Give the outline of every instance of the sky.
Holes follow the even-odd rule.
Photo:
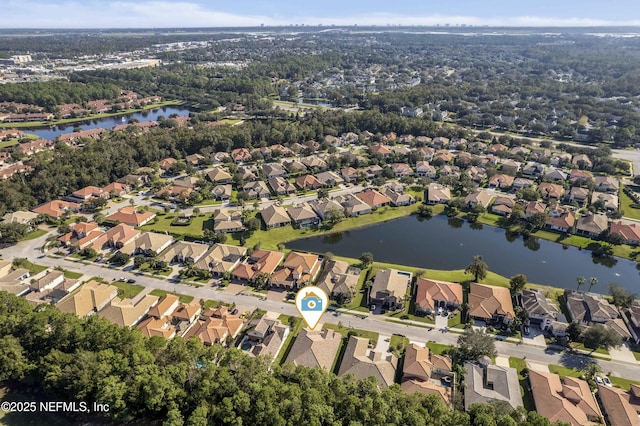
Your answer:
[[[216,27],[302,24],[307,25],[445,25],[532,26],[640,26],[640,0],[634,0],[379,0],[142,0],[0,0],[0,29],[15,28],[127,28]]]

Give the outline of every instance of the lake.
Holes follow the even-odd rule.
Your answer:
[[[372,252],[376,261],[440,270],[464,269],[472,260],[474,255],[482,255],[490,270],[507,277],[521,273],[526,275],[529,282],[564,288],[575,288],[577,276],[596,277],[599,283],[593,288],[594,292],[606,293],[608,283],[615,282],[634,292],[640,293],[640,275],[635,262],[618,258],[610,259],[614,265],[595,264],[590,251],[567,246],[540,239],[530,239],[526,241],[520,236],[514,237],[501,228],[484,226],[480,229],[472,229],[469,224],[459,219],[449,219],[443,216],[436,216],[429,220],[422,220],[414,216],[410,216],[376,225],[329,235],[298,240],[286,244],[286,248],[320,253],[329,252],[342,256],[357,258],[364,252]]]
[[[94,119],[87,122],[79,122],[63,125],[38,129],[25,129],[25,133],[30,134],[34,134],[45,139],[52,140],[59,135],[73,132],[75,128],[79,128],[83,130],[98,128],[110,129],[121,124],[125,124],[131,119],[136,119],[140,122],[153,121],[157,121],[158,116],[163,116],[167,118],[171,115],[176,114],[179,116],[188,116],[189,110],[184,108],[171,106],[166,106],[156,109],[143,111],[124,115]]]

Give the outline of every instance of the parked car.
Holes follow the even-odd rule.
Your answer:
[[[529,335],[530,333],[530,329],[528,325],[524,325],[526,326],[523,326],[523,331],[525,335]]]
[[[371,305],[370,308],[371,311],[375,311],[376,307],[376,305]]]
[[[610,387],[612,387],[613,386],[611,381],[610,380],[607,376],[604,376],[603,379],[604,385]]]
[[[599,376],[595,376],[595,380],[598,385],[602,385],[604,384],[603,379]]]
[[[126,282],[129,283],[134,283],[137,281],[134,279],[130,278],[129,280],[128,278]]]

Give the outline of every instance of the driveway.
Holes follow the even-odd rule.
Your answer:
[[[380,334],[377,342],[375,351],[384,354],[388,352],[389,350],[390,342],[389,340],[391,336]]]
[[[523,343],[544,348],[547,346],[544,335],[540,328],[534,325],[530,326],[530,332],[528,336],[522,333],[522,337]]]
[[[612,360],[620,361],[630,363],[637,363],[637,361],[631,350],[629,349],[628,344],[625,343],[618,348],[612,348],[608,350]]]
[[[441,315],[437,315],[435,318],[435,328],[439,330],[448,326],[448,317],[442,317]]]

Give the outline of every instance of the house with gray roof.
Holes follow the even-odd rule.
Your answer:
[[[394,384],[398,360],[395,356],[389,353],[383,353],[374,351],[369,348],[369,339],[355,336],[350,336],[337,376],[342,377],[349,374],[353,375],[358,380],[374,377],[382,387],[387,387]]]
[[[335,260],[329,260],[325,265],[322,273],[316,284],[316,286],[322,289],[332,298],[341,297],[347,300],[351,299],[356,290],[361,271],[360,269],[350,266],[347,262]]]
[[[297,336],[286,358],[286,362],[290,362],[297,366],[305,366],[311,368],[321,368],[328,371],[330,370],[338,352],[342,339],[342,335],[332,330],[328,329],[312,331],[304,327]]]
[[[523,405],[517,370],[509,367],[503,367],[491,364],[491,360],[487,358],[475,363],[467,362],[463,365],[466,371],[465,376],[464,400],[465,406],[465,410],[469,410],[472,404],[476,403],[485,404],[493,400],[506,402],[514,409]]]
[[[519,302],[523,309],[527,312],[529,319],[532,324],[540,325],[541,329],[546,329],[551,326],[552,322],[557,319],[558,313],[559,313],[557,307],[548,299],[546,297],[543,291],[539,289],[524,289],[518,296]]]
[[[301,227],[305,227],[318,225],[320,223],[320,219],[316,212],[314,211],[308,203],[302,203],[300,204],[287,206],[287,212],[292,219],[293,223]]]

